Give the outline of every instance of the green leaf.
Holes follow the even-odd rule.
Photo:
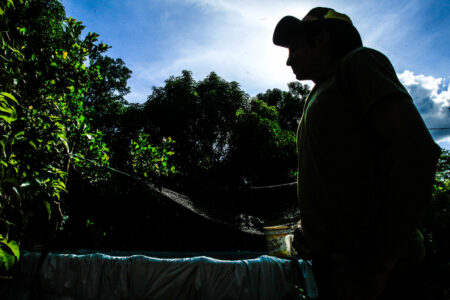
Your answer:
[[[7,122],[9,124],[15,121],[16,119],[17,118],[13,118],[2,115],[0,115],[0,118]]]
[[[51,206],[49,202],[45,200],[43,202],[47,210],[48,216],[48,220],[52,219],[51,218]]]
[[[38,149],[37,148],[36,144],[32,141],[29,141],[29,143],[34,149]]]
[[[1,108],[0,106],[0,111],[2,111],[8,114],[11,114],[15,112],[15,109],[14,108],[6,107],[2,106]]]
[[[5,92],[1,92],[0,94],[3,95],[3,96],[8,98],[12,100],[16,103],[18,104],[18,102],[12,94]]]
[[[0,262],[4,264],[7,271],[8,270],[12,267],[12,266],[14,263],[14,256],[8,253],[1,248],[0,249]]]
[[[65,190],[66,186],[65,185],[62,181],[55,181],[54,183],[53,181],[53,186],[56,188],[63,190]]]
[[[69,146],[67,142],[67,139],[61,139],[62,143],[63,141],[63,145],[64,145],[67,152],[70,152]]]
[[[6,243],[2,243],[4,244],[8,247],[16,258],[19,261],[20,253],[19,247],[16,241],[12,240],[12,241]]]
[[[88,227],[96,224],[92,221],[88,219],[86,221],[86,227]]]
[[[15,134],[14,138],[16,138],[24,135],[26,133],[23,131],[18,132],[17,134]]]

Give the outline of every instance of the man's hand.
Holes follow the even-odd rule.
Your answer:
[[[312,254],[310,249],[307,248],[303,233],[301,224],[301,220],[299,220],[295,229],[293,233],[294,237],[293,242],[293,246],[297,253],[297,256],[304,260],[308,260],[312,258]]]
[[[332,288],[337,300],[375,300],[384,290],[387,280],[392,269],[391,263],[370,264],[363,262],[356,262],[341,255],[334,255],[330,258],[336,263],[336,266],[332,272]]]

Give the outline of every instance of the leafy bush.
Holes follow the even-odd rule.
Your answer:
[[[428,283],[431,292],[436,299],[450,299],[450,286],[448,280],[450,277],[450,151],[443,150],[437,166],[436,180],[433,191],[433,199],[429,210],[423,223],[422,230],[424,234],[427,248],[427,252],[429,260],[429,270],[427,278]]]

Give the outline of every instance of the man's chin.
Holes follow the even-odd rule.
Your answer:
[[[312,80],[310,76],[307,76],[299,74],[295,74],[297,80],[302,81],[308,80]]]
[[[305,79],[302,75],[301,77],[301,74],[294,74],[296,75],[296,79],[299,80],[306,80],[306,77]]]

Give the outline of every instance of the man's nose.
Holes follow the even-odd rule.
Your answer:
[[[286,64],[287,66],[291,66],[291,55],[289,55],[287,59]]]

